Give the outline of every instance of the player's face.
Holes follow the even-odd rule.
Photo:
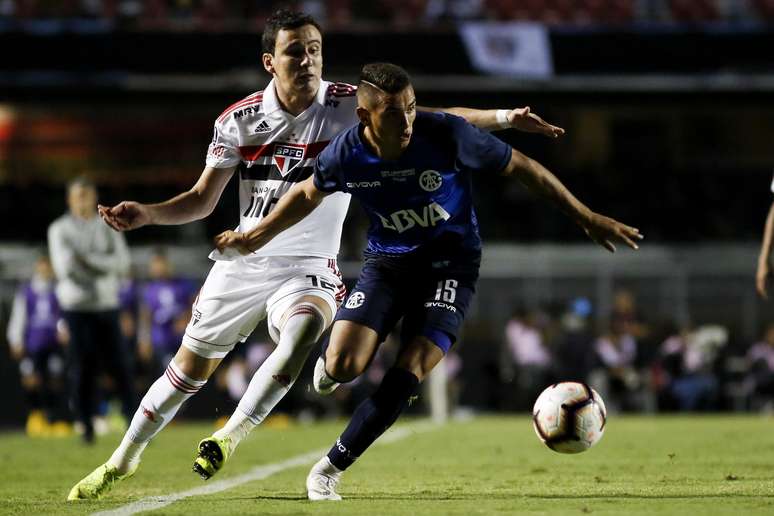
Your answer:
[[[82,218],[90,218],[96,214],[97,196],[96,191],[93,187],[80,185],[75,185],[69,188],[67,199],[69,210],[76,216]]]
[[[318,29],[312,25],[305,25],[296,29],[280,30],[276,37],[274,54],[264,54],[264,65],[267,70],[274,75],[277,86],[286,92],[297,95],[314,95],[319,88],[322,71],[322,37]]]
[[[413,87],[410,85],[399,93],[392,95],[382,94],[378,103],[369,111],[370,129],[376,141],[390,149],[405,149],[409,144],[412,133],[413,123],[416,117],[416,102]]]

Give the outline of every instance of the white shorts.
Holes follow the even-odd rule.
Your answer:
[[[286,310],[302,296],[316,296],[327,302],[333,315],[346,294],[335,259],[300,257],[273,257],[268,257],[216,262],[209,273],[193,306],[191,319],[186,329],[182,342],[185,347],[204,358],[223,358],[235,347],[237,342],[244,342],[260,321],[267,317],[270,333],[277,336],[281,319]]]

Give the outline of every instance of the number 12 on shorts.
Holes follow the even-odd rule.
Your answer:
[[[439,281],[435,295],[435,301],[443,301],[449,303],[454,303],[456,296],[456,290],[458,285],[458,281],[454,279],[448,279]]]
[[[321,288],[332,291],[336,292],[336,285],[333,284],[320,277],[313,275],[306,275],[306,277],[311,279],[312,285],[317,288]]]

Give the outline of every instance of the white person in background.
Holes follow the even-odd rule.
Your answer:
[[[128,273],[130,262],[129,252],[123,235],[112,231],[102,223],[97,212],[97,191],[95,185],[86,178],[81,177],[70,182],[67,188],[67,203],[70,211],[54,221],[48,228],[48,242],[50,257],[57,280],[56,294],[70,337],[67,361],[67,373],[71,384],[72,405],[84,429],[83,439],[87,444],[94,441],[94,432],[92,420],[95,412],[97,384],[101,364],[106,365],[109,373],[113,376],[124,414],[127,418],[131,418],[136,401],[132,385],[131,356],[121,335],[119,323],[119,291],[121,278]]]

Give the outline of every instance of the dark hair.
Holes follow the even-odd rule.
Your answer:
[[[279,9],[272,14],[267,21],[262,36],[262,53],[274,54],[275,50],[276,37],[280,30],[290,30],[299,28],[305,25],[311,25],[315,27],[322,33],[322,29],[316,20],[310,15],[305,13],[283,9]]]
[[[363,66],[360,73],[360,82],[368,83],[389,94],[397,94],[410,85],[410,78],[407,72],[402,68],[396,65],[389,63],[370,63]]]

